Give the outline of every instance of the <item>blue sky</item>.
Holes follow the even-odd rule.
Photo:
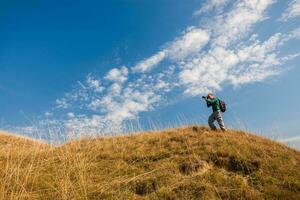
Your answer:
[[[300,0],[285,1],[265,0],[215,0],[211,1],[195,0],[178,1],[172,0],[150,0],[64,1],[45,1],[33,0],[24,2],[16,0],[0,4],[0,128],[23,134],[34,136],[36,132],[49,134],[49,129],[60,130],[58,134],[66,135],[97,134],[106,134],[142,128],[161,128],[189,123],[206,123],[210,110],[206,108],[200,97],[208,92],[213,92],[226,101],[229,109],[225,116],[225,121],[230,127],[250,130],[271,138],[279,139],[300,148],[300,93],[298,88],[300,84],[300,42]]]

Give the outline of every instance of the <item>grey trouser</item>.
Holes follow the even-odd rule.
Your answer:
[[[225,130],[225,126],[224,121],[222,116],[221,111],[217,110],[219,111],[214,111],[210,116],[208,120],[208,121],[210,128],[215,130],[216,128],[215,124],[214,123],[216,119],[219,125],[222,130]]]

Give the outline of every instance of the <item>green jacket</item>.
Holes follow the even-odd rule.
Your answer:
[[[206,99],[207,105],[207,107],[211,107],[212,106],[213,113],[214,112],[220,110],[220,100],[217,98],[213,98],[215,99]]]

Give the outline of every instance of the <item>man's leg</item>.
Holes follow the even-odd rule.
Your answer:
[[[220,127],[220,128],[222,131],[226,131],[225,125],[222,115],[220,111],[219,110],[216,114],[216,116],[215,116],[218,123]]]
[[[208,121],[208,123],[210,127],[212,130],[216,130],[216,126],[214,125],[215,117],[215,113],[212,113],[209,118]]]

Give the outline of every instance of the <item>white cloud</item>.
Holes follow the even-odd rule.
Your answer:
[[[179,75],[181,81],[183,85],[186,85],[186,93],[190,95],[199,95],[212,91],[221,90],[222,84],[229,83],[235,86],[238,86],[242,84],[261,81],[270,76],[278,74],[278,67],[281,63],[281,59],[278,58],[276,50],[277,47],[280,43],[282,38],[282,34],[275,34],[266,41],[262,43],[258,41],[254,41],[251,45],[234,47],[229,48],[217,47],[212,49],[206,54],[196,58],[190,62],[187,63]]]
[[[57,99],[56,102],[56,106],[57,108],[61,108],[65,109],[69,107],[70,105],[71,104],[67,103],[67,99],[65,98],[60,98],[62,99]]]
[[[149,71],[154,67],[160,63],[166,57],[166,53],[165,51],[161,51],[147,59],[143,60],[137,64],[137,65],[133,67],[133,71],[138,72],[145,72]]]
[[[290,39],[300,39],[300,27],[292,31],[290,35]]]
[[[113,83],[109,88],[110,93],[113,95],[119,95],[120,94],[122,89],[122,85],[118,83]]]
[[[220,84],[227,78],[226,76],[228,69],[237,63],[238,59],[236,55],[232,51],[228,51],[221,47],[211,49],[208,53],[204,55],[200,55],[189,62],[188,62],[183,66],[183,70],[179,74],[179,78],[182,85],[186,87],[185,92],[190,95],[198,95],[206,93],[212,90],[220,90],[221,88]]]
[[[159,52],[151,57],[144,60],[140,62],[135,66],[133,67],[133,71],[136,72],[149,72],[153,67],[157,65],[163,60],[167,58],[172,61],[176,61],[181,60],[198,52],[206,45],[209,40],[209,33],[206,31],[199,28],[191,27],[184,32],[182,36],[176,39],[172,42],[169,44],[167,48]]]
[[[127,80],[128,71],[127,67],[124,66],[119,69],[118,68],[114,68],[109,71],[105,77],[105,79],[112,81],[121,83]]]
[[[105,122],[102,116],[96,115],[89,116],[89,117],[85,115],[81,115],[74,118],[71,118],[66,121],[64,125],[70,138],[78,138],[82,136],[86,136],[103,135],[117,131],[113,124],[109,125]],[[102,132],[104,130],[107,132]]]
[[[114,92],[110,92],[101,98],[91,101],[88,107],[98,113],[100,113],[91,117],[85,117],[84,120],[85,123],[98,128],[98,132],[107,132],[107,130],[112,131],[114,128],[114,131],[122,132],[123,123],[128,120],[133,120],[137,118],[140,112],[148,111],[152,109],[152,105],[159,102],[160,96],[152,91],[151,90],[141,91],[134,88],[128,87],[130,88],[123,89],[117,96]],[[78,127],[77,123],[82,121],[84,119],[80,118],[79,121],[77,119],[69,120],[68,122],[69,128],[74,127]],[[75,126],[73,126],[71,122],[75,123]]]
[[[283,21],[287,21],[287,20],[292,18],[299,17],[300,15],[300,0],[294,0],[290,2],[287,9],[284,12],[281,17],[282,22]]]
[[[240,39],[246,37],[252,26],[256,23],[261,21],[265,19],[264,14],[265,10],[275,1],[271,0],[245,0],[243,1],[238,1],[234,5],[232,10],[227,13],[224,13],[220,15],[217,15],[213,21],[207,25],[207,28],[211,29],[214,38],[212,44],[214,46],[221,46],[225,47]]]
[[[67,113],[68,118],[74,118],[75,116],[76,115],[72,112],[68,112],[70,113]]]
[[[222,8],[231,1],[229,0],[207,0],[201,8],[195,12],[194,13],[195,16],[208,12],[214,9],[218,9]]]
[[[189,28],[183,36],[177,39],[173,42],[170,45],[167,49],[168,56],[173,60],[178,61],[176,60],[181,60],[187,57],[189,57],[196,53],[197,53],[206,45],[209,40],[209,33],[205,30],[204,30],[197,28],[191,27],[193,28]]]
[[[126,122],[132,120],[137,120],[141,112],[150,111],[160,104],[164,97],[164,94],[172,89],[176,84],[171,84],[171,80],[174,76],[174,67],[172,66],[154,76],[143,74],[136,79],[126,81],[129,75],[127,70],[123,67],[114,69],[109,71],[103,79],[110,80],[100,85],[104,88],[100,94],[98,91],[98,87],[87,87],[92,84],[83,85],[79,82],[77,87],[71,92],[66,94],[62,99],[69,103],[70,102],[75,110],[82,110],[84,114],[87,111],[94,113],[93,115],[79,115],[73,112],[67,113],[67,119],[64,126],[67,128],[68,132],[72,133],[75,138],[84,133],[84,132],[102,134],[122,132],[126,131]],[[90,76],[87,76],[86,82],[89,83]],[[97,79],[100,83],[103,81]]]
[[[125,90],[122,96],[123,99],[119,101],[113,101],[108,104],[101,105],[101,109],[103,106],[107,114],[106,117],[109,121],[115,122],[119,124],[126,120],[136,119],[138,113],[145,111],[147,111],[152,108],[151,107],[152,104],[159,101],[159,96],[154,93],[151,91],[142,92],[131,90],[133,89],[129,89]]]
[[[300,27],[295,29],[285,36],[285,37],[282,41],[282,43],[284,43],[291,40],[295,40],[300,39]]]
[[[189,95],[200,95],[208,92],[221,90],[223,84],[230,84],[237,86],[247,83],[261,81],[270,76],[278,74],[277,67],[281,62],[277,55],[276,50],[282,39],[281,34],[275,34],[266,41],[262,42],[258,41],[256,34],[251,35],[251,27],[256,23],[265,19],[264,12],[274,2],[270,0],[249,0],[247,1],[238,1],[228,13],[224,13],[215,17],[213,21],[209,22],[206,26],[212,34],[211,41],[211,45],[207,52],[202,52],[195,56],[190,60],[186,60],[179,74],[179,80],[185,88],[185,93]]]
[[[87,77],[86,82],[88,86],[89,87],[94,89],[96,93],[97,92],[102,92],[104,89],[103,85],[102,87],[101,85],[101,81],[96,79],[96,78],[89,74]]]

